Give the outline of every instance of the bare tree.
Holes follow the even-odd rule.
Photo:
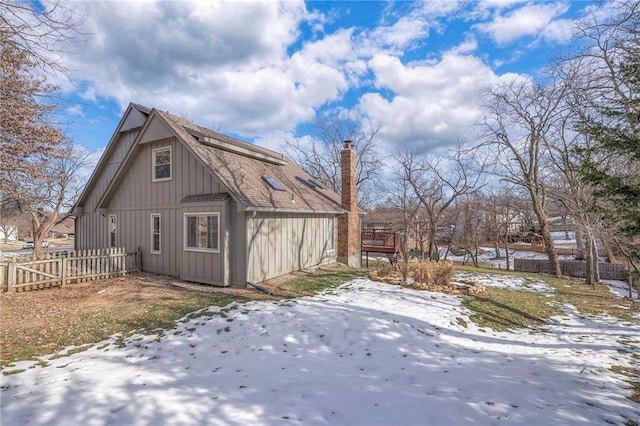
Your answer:
[[[479,189],[479,184],[481,173],[476,173],[471,165],[470,152],[465,150],[461,145],[459,145],[449,153],[449,159],[436,156],[420,156],[410,149],[406,150],[398,155],[395,160],[399,164],[403,179],[409,184],[425,213],[428,237],[428,252],[430,260],[439,260],[439,255],[437,242],[439,226],[444,213],[460,197],[466,194],[470,194]]]
[[[450,210],[450,217],[444,219],[443,222],[450,230],[448,237],[449,250],[452,247],[465,253],[463,263],[466,263],[467,256],[470,257],[474,266],[479,266],[478,257],[480,253],[480,245],[483,233],[484,217],[484,213],[482,204],[482,195],[479,191],[468,194],[460,195]]]
[[[528,192],[553,272],[557,275],[561,275],[561,270],[550,230],[546,211],[548,192],[545,180],[549,171],[545,169],[546,141],[549,141],[556,127],[561,124],[563,101],[568,89],[563,81],[551,78],[549,84],[544,86],[528,81],[516,81],[488,90],[485,94],[485,109],[487,114],[481,124],[484,129],[483,146],[489,149],[495,159],[493,172],[506,181],[523,188]]]
[[[64,54],[69,53],[75,39],[80,36],[79,27],[85,18],[77,14],[73,7],[57,0],[46,0],[36,3],[14,0],[0,0],[0,31],[3,49],[8,49],[21,55],[28,57],[40,74],[44,75],[53,72],[67,73],[62,59]]]
[[[367,206],[373,201],[374,191],[380,182],[382,162],[377,145],[377,136],[381,125],[366,122],[362,117],[358,117],[354,112],[342,112],[319,117],[314,124],[318,138],[308,144],[298,140],[288,142],[288,154],[305,170],[325,185],[335,191],[341,194],[341,174],[340,153],[343,148],[343,141],[350,140],[357,154],[356,179],[358,202],[360,206]]]
[[[19,216],[20,212],[17,205],[13,199],[3,194],[0,194],[0,229],[4,236],[4,243],[7,244],[12,233],[15,233],[15,237],[17,238],[16,218]]]
[[[396,171],[393,186],[390,187],[386,203],[394,207],[402,213],[403,223],[403,232],[405,246],[408,242],[410,233],[412,227],[415,226],[417,213],[420,205],[410,184],[402,175],[402,174]]]
[[[483,204],[483,211],[485,214],[485,229],[488,239],[494,243],[496,258],[503,258],[500,250],[500,246],[504,246],[505,252],[506,268],[510,271],[511,265],[509,246],[511,238],[515,235],[519,236],[524,228],[528,229],[526,216],[526,212],[530,209],[530,205],[522,196],[513,185],[494,188],[484,195]]]
[[[16,171],[10,175],[15,184],[5,186],[5,195],[7,202],[14,204],[21,213],[28,213],[31,217],[34,242],[34,256],[41,257],[42,253],[42,242],[53,227],[68,217],[71,208],[81,190],[84,183],[80,179],[79,172],[87,166],[87,151],[66,139],[64,144],[58,151],[55,157],[50,157],[46,163],[45,169],[42,175],[34,177],[20,171]]]

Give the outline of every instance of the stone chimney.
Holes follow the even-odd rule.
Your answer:
[[[353,267],[361,267],[361,261],[360,217],[358,213],[356,191],[356,153],[352,148],[351,141],[344,141],[344,148],[341,152],[342,205],[347,212],[338,218],[338,261]]]

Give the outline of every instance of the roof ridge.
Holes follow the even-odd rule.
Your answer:
[[[156,109],[158,111],[181,126],[188,132],[195,132],[207,137],[214,139],[252,151],[265,155],[283,159],[283,153],[259,146],[224,134],[199,125],[185,118],[177,116],[169,112]]]

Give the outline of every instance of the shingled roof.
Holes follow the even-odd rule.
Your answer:
[[[314,185],[306,184],[313,178],[290,159],[282,154],[251,144],[239,140],[197,125],[185,119],[163,111],[152,109],[150,116],[157,115],[194,154],[207,166],[210,171],[227,189],[230,195],[247,210],[316,212],[329,213],[341,213],[346,212],[341,206],[340,196],[331,190]],[[275,189],[268,184],[264,177],[273,177],[285,187],[285,191]]]

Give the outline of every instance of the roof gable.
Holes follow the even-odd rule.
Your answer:
[[[245,210],[318,212],[329,213],[341,213],[345,211],[341,206],[340,196],[331,190],[317,186],[308,185],[303,182],[313,179],[291,160],[280,153],[244,142],[199,126],[187,120],[153,108],[148,115],[138,137],[129,151],[97,204],[98,207],[104,207],[126,174],[127,167],[131,164],[141,144],[173,137],[185,146],[223,186],[231,197]],[[285,187],[285,191],[275,189],[268,184],[263,176],[269,176],[278,180]]]
[[[146,119],[150,111],[148,108],[138,104],[130,103],[122,117],[112,136],[82,192],[80,196],[74,205],[73,210],[76,211],[79,206],[83,206],[100,175],[104,170],[113,152],[116,148],[120,133],[126,131],[143,126]]]
[[[149,113],[145,114],[142,109],[136,107],[140,107],[135,104],[131,104],[124,115],[118,130],[120,132],[129,130],[143,126]]]

